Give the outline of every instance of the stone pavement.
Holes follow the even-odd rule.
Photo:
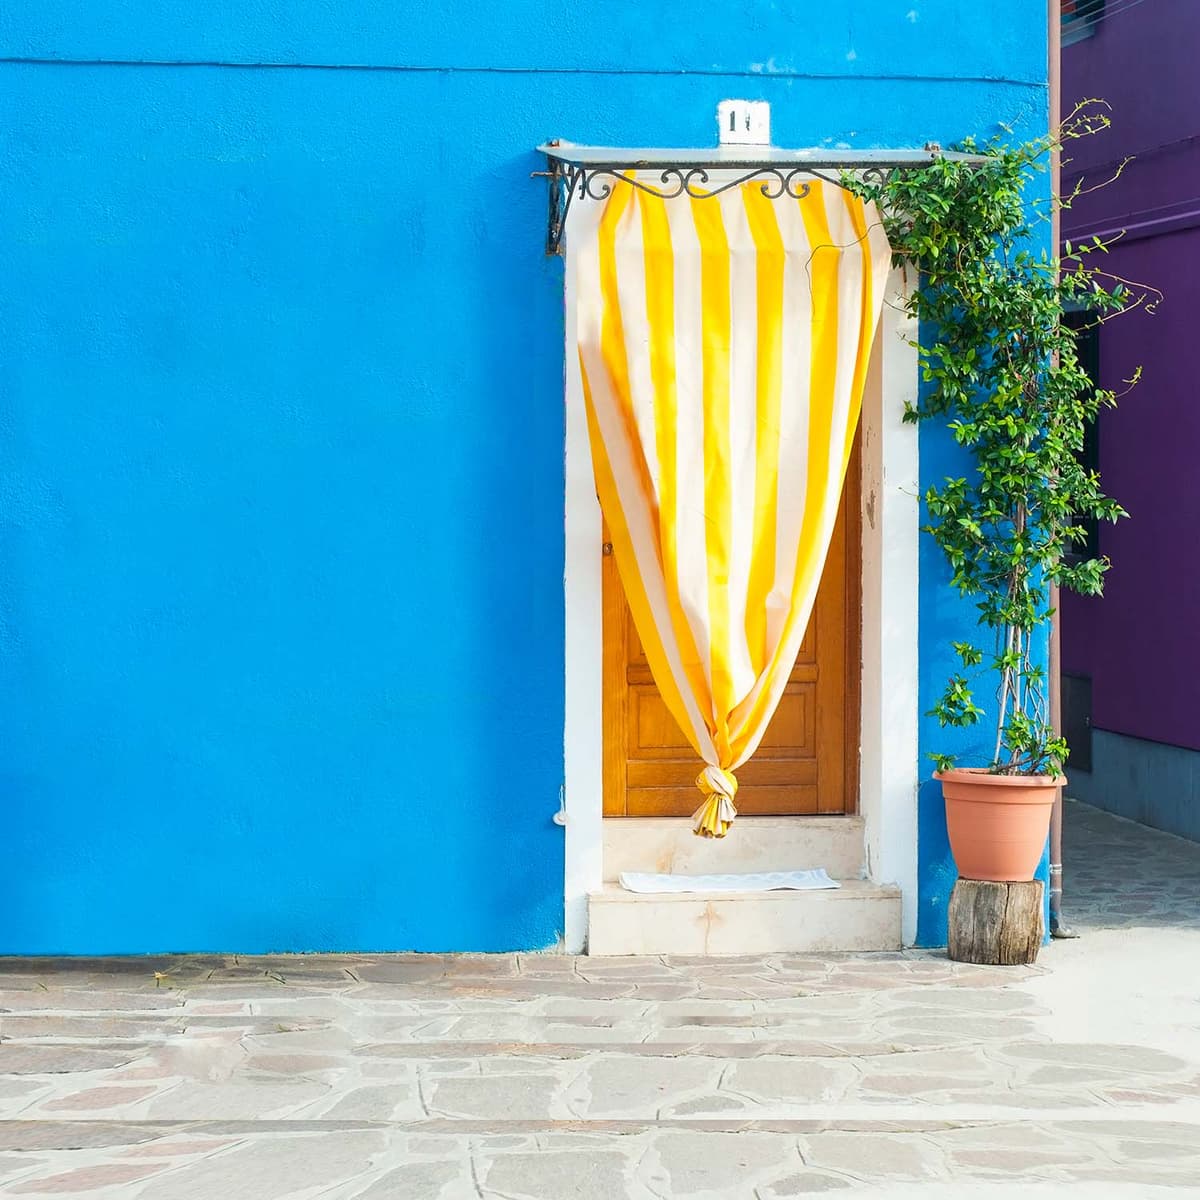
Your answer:
[[[546,955],[9,960],[0,962],[0,1195],[180,1200],[774,1200],[820,1193],[939,1196],[1200,1196],[1200,847],[1072,806],[1068,815],[1069,913],[1086,937],[1048,947],[1036,969],[979,968],[953,964],[937,953],[737,959],[576,959]]]

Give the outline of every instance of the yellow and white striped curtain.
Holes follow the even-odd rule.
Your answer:
[[[833,185],[814,180],[806,197],[769,199],[753,181],[712,197],[664,199],[621,182],[581,226],[575,243],[578,346],[597,488],[633,620],[664,702],[706,766],[696,782],[705,798],[695,816],[698,835],[723,837],[734,817],[735,770],[755,752],[782,695],[810,619],[837,513],[890,263],[890,249],[876,209]]]

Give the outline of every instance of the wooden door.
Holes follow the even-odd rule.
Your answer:
[[[740,814],[837,814],[855,812],[857,800],[860,650],[860,458],[857,440],[812,619],[781,702],[755,755],[738,770],[737,808]],[[703,766],[662,701],[635,630],[612,554],[603,558],[603,630],[604,816],[691,816],[701,800],[694,781]]]

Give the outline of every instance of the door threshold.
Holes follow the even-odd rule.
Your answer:
[[[606,817],[603,821],[603,879],[614,883],[624,871],[691,874],[734,873],[824,868],[836,880],[858,879],[864,874],[864,818],[857,815],[834,814],[805,816],[739,816],[725,839],[698,838],[693,832],[691,817]]]

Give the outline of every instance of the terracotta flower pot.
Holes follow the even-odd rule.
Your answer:
[[[934,774],[942,783],[950,845],[961,878],[1000,882],[1030,881],[1034,876],[1045,847],[1057,785],[1067,782],[1063,776],[1000,776],[981,769],[956,768]]]

